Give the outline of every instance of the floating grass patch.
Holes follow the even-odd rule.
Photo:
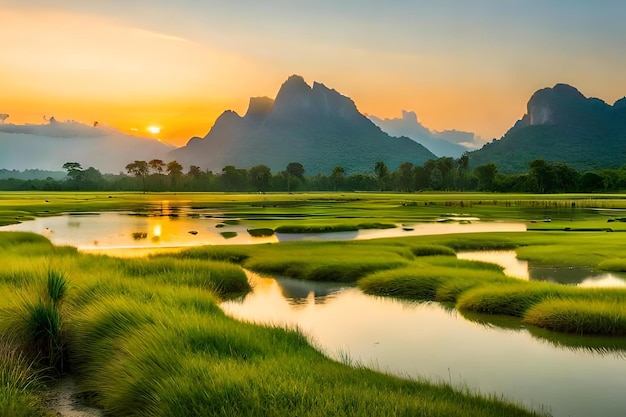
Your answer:
[[[626,305],[622,302],[611,301],[559,299],[550,299],[535,305],[524,314],[523,322],[551,330],[568,333],[618,336],[626,336]]]
[[[358,226],[354,225],[304,225],[293,224],[289,225],[282,225],[275,228],[275,232],[278,233],[292,234],[299,233],[325,233],[340,232],[357,231],[359,230]]]
[[[220,234],[223,238],[228,239],[230,239],[235,237],[238,235],[237,232],[229,231],[225,232],[221,232]]]
[[[253,237],[265,237],[274,235],[274,230],[270,228],[253,228],[251,229],[247,229],[247,232]]]

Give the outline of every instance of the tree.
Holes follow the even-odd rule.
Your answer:
[[[406,192],[414,191],[415,179],[414,165],[410,162],[401,163],[397,172],[397,186],[399,191]]]
[[[437,167],[441,173],[442,179],[441,189],[445,190],[449,190],[453,182],[453,176],[455,164],[453,158],[449,157],[442,157],[437,159],[436,163]]]
[[[149,171],[148,164],[146,161],[139,161],[137,160],[132,163],[126,165],[126,171],[131,174],[138,178],[141,178],[142,182],[143,193],[146,194],[146,177]]]
[[[284,172],[285,177],[287,181],[287,191],[290,192],[290,181],[291,177],[297,178],[303,181],[304,177],[303,176],[305,171],[304,167],[301,163],[297,162],[290,162],[287,166]]]
[[[553,185],[553,171],[551,165],[542,159],[535,159],[528,163],[530,170],[530,176],[535,183],[535,191],[539,193],[543,193],[548,192],[552,189]]]
[[[201,178],[202,174],[203,174],[199,166],[191,165],[187,174],[189,176],[197,180],[200,178]]]
[[[76,162],[67,162],[63,164],[62,168],[66,170],[67,172],[67,176],[71,179],[77,181],[79,181],[81,176],[82,176],[83,171],[82,170],[81,164]]]
[[[342,185],[344,177],[345,171],[345,169],[341,166],[336,166],[333,170],[331,174],[331,183],[332,181],[334,191],[338,191],[336,190]]]
[[[490,162],[475,169],[475,173],[478,178],[479,182],[479,188],[484,191],[493,191],[494,187],[494,180],[498,170],[497,166],[494,163]]]
[[[374,171],[378,180],[379,185],[379,189],[380,191],[384,191],[385,187],[385,181],[389,174],[387,165],[382,161],[378,161],[375,165]]]
[[[249,169],[249,174],[250,180],[255,189],[260,192],[264,191],[268,188],[269,184],[269,180],[271,177],[271,173],[270,168],[265,165],[257,165]]]
[[[157,174],[162,174],[166,166],[163,160],[157,159],[153,159],[148,162],[148,164],[153,171]]]
[[[242,190],[246,187],[247,183],[247,176],[248,172],[243,169],[238,169],[231,165],[223,167],[220,177],[223,186],[226,191],[237,191]]]
[[[182,175],[183,171],[183,166],[175,160],[169,162],[166,167],[167,175],[169,176],[173,188],[176,188],[179,179]]]

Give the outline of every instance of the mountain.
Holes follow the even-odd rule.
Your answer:
[[[477,147],[477,139],[472,132],[465,132],[453,130],[447,130],[440,132],[430,130],[420,123],[415,112],[402,110],[402,118],[382,119],[372,115],[368,115],[370,119],[385,132],[393,136],[406,136],[421,144],[437,156],[442,157],[446,156],[456,158],[460,157],[464,152],[472,150]]]
[[[167,153],[174,148],[152,139],[132,136],[104,126],[95,127],[71,121],[67,122],[58,122],[51,118],[49,123],[40,125],[30,124],[22,125],[0,124],[0,169],[16,170],[35,169],[59,171],[65,162],[79,162],[83,168],[93,167],[104,173],[117,173],[124,170],[127,164],[136,160],[149,160],[157,158],[166,159]]]
[[[499,140],[495,140],[470,154],[470,166],[475,167],[491,162],[496,164],[501,173],[525,172],[529,169],[528,163],[534,159],[542,159],[552,162],[563,162],[580,171],[619,167],[626,164],[626,97],[616,101],[612,106],[597,98],[587,98],[574,87],[564,84],[558,84],[551,88],[544,88],[534,93],[528,102],[526,114]]]
[[[346,173],[365,173],[372,172],[377,161],[383,161],[393,171],[403,162],[421,163],[437,157],[421,145],[406,137],[394,138],[385,133],[360,112],[351,99],[320,83],[314,82],[311,88],[301,76],[293,75],[284,82],[274,100],[266,97],[252,97],[247,111],[243,118],[229,109],[220,115],[207,135],[203,138],[193,137],[185,146],[170,152],[169,158],[176,160],[185,166],[196,165],[203,169],[218,171],[229,164],[243,169],[262,164],[266,165],[276,172],[283,170],[291,162],[298,162],[303,164],[308,175],[328,174],[337,166],[342,166]]]
[[[48,178],[52,178],[56,180],[61,180],[66,178],[67,172],[65,171],[49,171],[37,169],[28,169],[23,171],[15,170],[0,169],[0,179],[34,180],[38,179],[43,180]]]

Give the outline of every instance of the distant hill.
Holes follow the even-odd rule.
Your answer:
[[[175,148],[152,139],[132,136],[107,127],[96,127],[74,122],[59,122],[51,120],[49,124],[29,125],[0,124],[0,169],[15,170],[35,169],[56,171],[61,170],[64,162],[78,162],[85,168],[92,166],[104,173],[118,173],[124,170],[127,164],[136,160],[149,160],[157,158],[165,159],[168,152]]]
[[[415,112],[402,110],[402,118],[384,119],[371,115],[368,116],[374,123],[387,133],[393,136],[406,136],[421,144],[440,158],[445,156],[456,158],[460,157],[464,152],[476,149],[479,145],[476,136],[471,132],[466,132],[454,130],[447,130],[439,132],[430,130],[420,123]]]
[[[363,173],[372,172],[377,161],[384,161],[389,168],[394,170],[403,162],[421,163],[437,157],[421,145],[406,137],[397,138],[389,136],[359,111],[351,99],[317,82],[311,88],[301,76],[293,75],[283,84],[274,100],[266,97],[251,98],[248,110],[243,117],[232,111],[224,111],[204,138],[192,138],[185,146],[170,152],[169,159],[175,159],[184,166],[195,165],[218,172],[225,166],[233,165],[239,168],[248,168],[260,164],[268,165],[274,172],[283,170],[291,162],[299,162],[304,165],[307,175],[329,174],[335,166],[342,166],[346,173]]]
[[[48,178],[51,178],[55,180],[61,180],[65,178],[67,174],[66,171],[49,171],[37,169],[29,169],[22,171],[15,170],[0,169],[0,179],[7,179],[30,180],[44,180]]]
[[[500,139],[487,144],[480,149],[470,154],[470,166],[475,167],[491,162],[497,164],[500,173],[524,172],[528,170],[528,164],[531,160],[539,158],[552,162],[563,162],[580,171],[619,167],[626,164],[626,98],[620,99],[611,106],[598,98],[587,98],[574,87],[564,84],[558,84],[551,88],[545,88],[534,93],[527,105],[527,113]]]

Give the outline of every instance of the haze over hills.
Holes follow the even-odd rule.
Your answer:
[[[528,163],[534,159],[542,159],[552,162],[563,162],[580,171],[608,168],[618,168],[626,163],[626,98],[618,99],[612,106],[597,98],[587,98],[574,87],[564,84],[558,84],[551,88],[545,88],[535,92],[528,102],[526,114],[500,139],[486,144],[482,149],[470,153],[470,164],[473,168],[493,161],[498,167],[500,173],[526,172],[529,168]]]
[[[458,158],[465,152],[478,148],[483,142],[471,132],[457,131],[458,130],[431,131],[419,122],[416,113],[412,111],[402,110],[402,118],[382,119],[373,115],[368,116],[374,123],[387,133],[393,136],[406,136],[421,144],[433,153],[439,157],[449,157]]]
[[[406,137],[394,138],[384,132],[359,111],[351,99],[317,82],[310,87],[301,76],[293,75],[281,87],[274,101],[266,97],[251,98],[249,108],[243,117],[230,110],[224,111],[204,138],[193,137],[185,146],[170,152],[169,158],[177,160],[185,166],[194,165],[219,172],[224,166],[233,165],[239,168],[248,168],[260,164],[266,165],[276,172],[284,169],[291,162],[299,162],[304,165],[307,175],[328,174],[337,166],[342,166],[347,173],[371,173],[377,161],[383,161],[393,171],[403,162],[411,162],[418,165],[437,157],[421,145]]]
[[[135,160],[149,160],[157,158],[165,159],[167,154],[173,147],[153,139],[131,136],[105,126],[96,127],[74,122],[57,122],[52,118],[48,124],[37,125],[33,124],[22,125],[0,124],[0,168],[11,170],[35,169],[57,171],[61,170],[64,162],[79,162],[83,168],[93,167],[104,173],[117,173],[125,171],[125,166]]]

